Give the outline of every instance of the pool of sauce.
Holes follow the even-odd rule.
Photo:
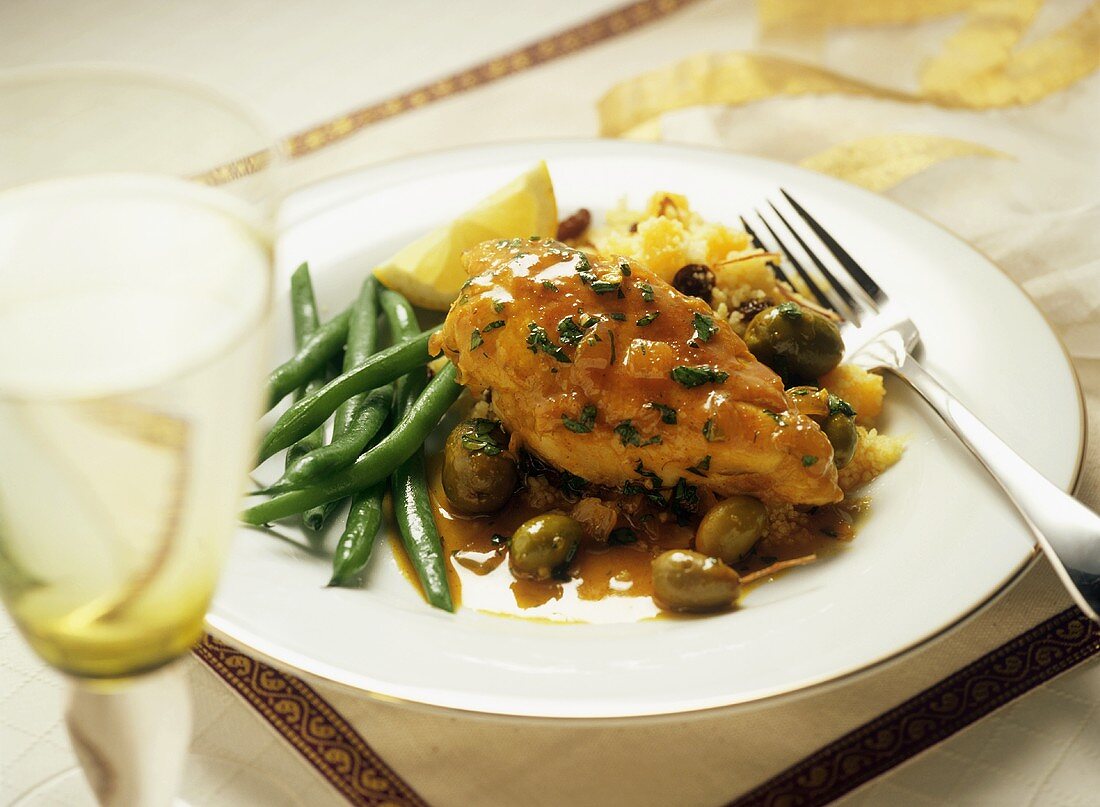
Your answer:
[[[556,622],[630,622],[667,615],[652,602],[651,559],[669,549],[690,548],[695,524],[681,526],[671,519],[659,525],[651,538],[638,531],[638,542],[626,545],[611,545],[585,540],[571,565],[568,580],[539,581],[515,577],[509,569],[506,547],[493,541],[493,535],[509,537],[521,523],[546,510],[531,508],[520,490],[498,514],[473,518],[452,511],[440,483],[441,456],[429,459],[429,488],[447,562],[447,571],[455,604],[493,614]],[[780,547],[770,548],[766,542],[735,568],[745,574],[777,562],[812,554],[823,558],[854,537],[859,515],[866,510],[866,499],[851,499],[836,505],[816,508],[809,517],[810,528]],[[402,573],[419,589],[416,574],[399,541],[391,543]],[[744,587],[742,596],[773,578],[767,576]]]

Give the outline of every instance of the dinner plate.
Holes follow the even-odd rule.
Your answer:
[[[616,718],[684,713],[753,702],[806,689],[870,668],[935,637],[989,601],[1019,574],[1036,552],[1027,529],[995,485],[933,413],[897,379],[887,378],[887,403],[879,428],[909,440],[904,459],[870,486],[873,505],[855,541],[813,566],[792,571],[750,591],[735,611],[703,618],[621,619],[610,602],[607,620],[586,622],[505,618],[468,605],[453,615],[430,608],[402,575],[388,541],[379,541],[362,588],[328,589],[329,559],[255,529],[238,530],[208,623],[215,633],[278,664],[385,698],[481,713],[549,718]],[[331,314],[348,303],[371,264],[455,215],[543,158],[549,165],[563,216],[584,205],[598,218],[624,198],[638,207],[657,189],[683,193],[705,218],[730,223],[785,187],[910,311],[923,336],[925,365],[1013,447],[1062,488],[1071,488],[1083,449],[1083,409],[1074,373],[1058,340],[1023,292],[987,259],[940,227],[872,193],[796,167],[716,150],[614,141],[546,141],[464,148],[370,167],[305,188],[285,201],[276,263],[282,288],[296,264],[309,260],[321,305]],[[292,350],[289,305],[279,305],[275,362]]]

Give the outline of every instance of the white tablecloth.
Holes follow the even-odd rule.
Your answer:
[[[241,96],[267,119],[276,133],[288,135],[509,50],[617,6],[616,0],[527,0],[524,4],[475,0],[452,4],[421,0],[392,3],[334,0],[318,3],[251,0],[192,0],[186,3],[148,3],[141,0],[8,0],[0,5],[0,68],[55,61],[117,61],[166,69],[200,79]],[[1044,686],[847,797],[850,805],[999,804],[1083,805],[1096,803],[1100,785],[1100,723],[1092,719],[1100,703],[1100,671],[1090,662]],[[444,101],[407,118],[386,122],[294,162],[289,173],[292,183],[302,183],[382,158],[448,144],[528,136],[595,135],[599,129],[596,100],[616,82],[668,61],[661,48],[717,51],[751,48],[756,38],[755,8],[749,2],[710,0],[683,12],[710,24],[692,27],[695,43],[680,42],[681,29],[671,25],[603,46],[594,69],[563,69],[541,86],[537,99],[506,81],[477,90],[478,96]],[[31,655],[4,614],[0,613],[0,804],[10,803],[21,791],[73,762],[60,722],[62,682]],[[195,749],[278,776],[307,804],[342,803],[335,791],[208,669],[189,660],[196,701]],[[737,126],[720,116],[701,126],[672,115],[665,130],[684,126],[688,140],[737,141]],[[509,115],[487,115],[485,128],[471,127],[458,105],[472,100],[487,110],[510,109]],[[877,55],[884,72],[901,75],[905,68],[880,50]],[[1084,322],[1073,338],[1095,341],[1100,323]],[[208,804],[223,804],[216,777],[208,782]],[[1073,134],[1096,145],[1096,107],[1090,127]],[[949,18],[926,24],[950,32],[960,21]],[[905,41],[906,32],[886,30],[882,43]],[[1085,7],[1085,2],[1067,2],[1063,14]],[[548,105],[561,111],[549,117],[534,110]],[[843,40],[827,56],[844,59]],[[1080,204],[1096,207],[1095,191]],[[523,80],[538,81],[540,67]],[[799,102],[812,113],[813,98]]]

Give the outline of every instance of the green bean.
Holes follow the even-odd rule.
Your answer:
[[[308,264],[303,262],[291,276],[291,300],[296,349],[300,350],[310,335],[318,329],[320,322]],[[290,466],[299,458],[324,445],[324,430],[323,425],[307,435],[288,448],[286,456],[286,466]],[[324,506],[303,512],[303,521],[307,528],[317,531],[322,527],[328,511]],[[313,378],[295,393],[296,400],[321,388],[328,380],[329,372]]]
[[[320,323],[308,262],[302,262],[292,274],[290,281],[291,293],[291,301],[296,350],[301,350],[308,336],[319,327]]]
[[[288,466],[283,480],[294,485],[308,484],[323,478],[327,474],[348,466],[359,456],[372,437],[376,435],[385,423],[391,411],[395,386],[389,384],[364,394],[349,430],[339,435],[335,434],[330,442],[304,455],[299,455],[292,464]]]
[[[394,471],[391,482],[394,499],[394,512],[403,544],[416,571],[429,603],[435,607],[450,611],[455,609],[446,573],[441,539],[434,521],[431,502],[428,494],[423,450],[422,446]]]
[[[335,413],[332,439],[328,445],[321,446],[306,454],[299,454],[292,463],[288,463],[284,477],[286,481],[301,485],[321,478],[327,473],[349,465],[356,460],[385,422],[390,411],[393,399],[393,386],[387,386],[353,396],[339,406]],[[378,339],[377,318],[378,283],[371,275],[363,284],[353,310],[344,357],[343,372],[350,372],[370,358],[376,352]]]
[[[358,298],[353,306],[344,358],[343,372],[349,372],[365,362],[376,352],[378,344],[378,299],[379,283],[373,276],[368,276],[361,286]],[[358,396],[354,396],[337,408],[334,427],[342,433],[349,427],[355,411]]]
[[[296,458],[296,462],[288,465],[284,478],[293,479],[294,470],[303,466],[313,469],[314,473],[297,482],[320,478],[326,471],[350,465],[360,454],[385,421],[391,406],[393,394],[392,384],[376,390],[353,396],[339,406],[335,411],[332,439],[328,445],[321,443],[310,453]],[[376,352],[378,340],[377,281],[373,276],[368,276],[361,286],[359,295],[352,309],[342,371],[349,372],[362,364]],[[303,521],[313,529],[319,531],[329,516],[341,504],[339,499],[307,510],[303,515]],[[363,412],[364,418],[356,424],[352,423],[364,401],[364,396],[370,396],[369,405]],[[353,510],[349,510],[345,529],[359,517]],[[349,432],[349,425],[359,425],[354,431]]]
[[[414,309],[405,297],[399,293],[388,289],[383,289],[379,298],[382,309],[386,317],[394,343],[399,344],[411,341],[419,332],[419,326]],[[394,401],[394,409],[395,417],[400,417],[410,402],[419,396],[427,382],[427,371],[423,368],[419,368],[415,371],[411,371],[396,383],[396,393]]]
[[[461,394],[463,387],[455,382],[456,370],[453,364],[447,363],[428,385],[423,394],[412,403],[392,432],[350,466],[325,478],[318,483],[297,489],[277,484],[269,492],[280,494],[247,510],[240,516],[246,523],[260,525],[293,515],[313,506],[344,497],[383,481],[402,463],[416,452],[431,431]],[[406,344],[415,344],[418,340]]]
[[[420,444],[414,453],[394,470],[391,479],[395,518],[404,547],[416,571],[428,602],[435,607],[450,611],[455,610],[447,578],[441,538],[435,523],[427,485],[423,448]],[[395,341],[411,339],[419,329],[413,309],[402,295],[388,290],[383,292],[381,301]],[[417,368],[398,381],[394,407],[395,415],[404,415],[424,391],[427,380],[426,368]]]
[[[329,517],[341,504],[341,500],[335,500],[308,509],[303,512],[302,517],[304,523],[307,528],[314,532],[319,532],[323,528]]]
[[[366,566],[370,558],[382,520],[382,506],[386,486],[384,482],[380,482],[354,495],[348,515],[345,529],[338,542],[333,558],[333,573],[328,586],[344,586],[353,580]]]
[[[420,330],[414,309],[405,297],[401,294],[392,290],[383,288],[379,296],[379,303],[386,317],[394,342],[407,341],[415,336]]]
[[[272,407],[288,394],[307,383],[312,378],[321,373],[327,362],[339,353],[346,342],[350,318],[350,309],[347,309],[326,322],[313,332],[292,357],[271,372],[268,378],[268,408]]]
[[[364,391],[380,387],[425,364],[431,359],[426,345],[432,334],[439,330],[438,326],[407,342],[379,352],[353,370],[342,374],[313,394],[301,399],[284,412],[264,439],[259,450],[261,461],[293,443],[325,422],[338,406],[352,396]]]

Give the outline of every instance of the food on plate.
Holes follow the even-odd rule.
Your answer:
[[[767,526],[767,509],[759,499],[745,495],[733,495],[718,502],[704,514],[696,530],[694,545],[701,552],[729,564],[734,564],[746,557],[764,533]]]
[[[658,555],[652,563],[653,587],[653,597],[663,608],[673,611],[697,612],[712,611],[732,605],[740,593],[741,581],[737,571],[717,558],[691,550],[670,550]]]
[[[470,277],[431,345],[432,352],[442,351],[458,368],[460,382],[477,395],[492,390],[492,406],[515,445],[559,468],[608,488],[643,479],[642,468],[670,487],[683,478],[719,494],[750,493],[792,503],[827,504],[841,499],[830,444],[816,423],[801,413],[775,372],[755,359],[727,322],[719,321],[702,301],[682,294],[640,265],[621,257],[590,256],[555,241],[516,239],[483,244],[465,255]],[[692,474],[690,469],[707,457],[707,472]]]
[[[552,182],[545,163],[540,163],[447,224],[421,237],[375,268],[375,276],[389,288],[404,294],[413,304],[432,310],[447,310],[465,279],[461,259],[464,251],[488,239],[505,238],[519,234],[552,237],[558,229],[557,208]]]
[[[296,451],[278,482],[256,493],[271,495],[242,515],[249,524],[264,524],[309,510],[322,516],[346,498],[350,511],[334,555],[331,585],[354,585],[370,559],[389,493],[402,549],[397,556],[433,606],[452,611],[466,587],[493,585],[510,593],[519,608],[553,616],[554,602],[648,597],[665,613],[728,610],[750,586],[793,566],[809,564],[855,536],[856,521],[870,505],[857,491],[900,459],[905,441],[876,431],[886,392],[879,376],[840,363],[844,348],[836,315],[807,300],[779,269],[781,256],[757,248],[748,232],[704,220],[682,195],[657,192],[640,212],[620,205],[600,223],[584,208],[558,222],[550,177],[540,165],[450,225],[428,235],[377,268],[350,309],[300,335],[297,353],[271,374],[271,403],[306,385],[262,440],[261,459],[300,443],[336,412],[332,442]],[[467,393],[440,451],[425,455],[424,443],[465,389]],[[422,306],[449,309],[443,324],[423,331],[401,290]],[[306,301],[308,269],[296,275],[296,309]],[[378,350],[379,309],[384,315],[391,346]],[[326,369],[344,347],[342,373],[326,382]]]
[[[496,512],[504,506],[515,490],[518,479],[517,465],[513,457],[505,452],[506,438],[498,421],[476,418],[464,422],[452,431],[445,444],[441,480],[448,500],[461,514],[474,515]]]
[[[509,542],[509,561],[514,574],[545,580],[556,574],[566,574],[568,566],[579,547],[585,531],[577,520],[558,513],[548,513],[527,520],[514,531]]]
[[[778,373],[788,384],[802,380],[814,380],[837,367],[843,354],[844,346],[837,325],[824,316],[791,300],[768,308],[755,315],[745,330],[744,341],[751,353]]]

